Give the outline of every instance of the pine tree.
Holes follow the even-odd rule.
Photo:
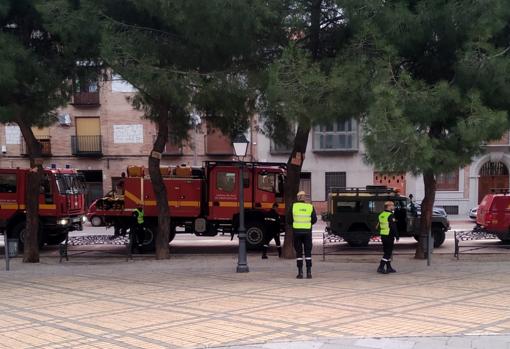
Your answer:
[[[508,114],[510,103],[510,81],[507,76],[510,69],[509,38],[510,8],[505,0],[472,1],[412,0],[398,0],[386,2],[369,1],[363,10],[366,22],[366,39],[374,45],[376,54],[371,57],[381,67],[374,85],[374,102],[369,108],[365,124],[365,140],[368,160],[381,170],[392,171],[405,171],[423,175],[425,194],[422,202],[420,240],[416,253],[416,258],[424,258],[424,246],[427,233],[431,228],[432,207],[435,199],[437,175],[455,170],[469,164],[473,157],[481,153],[485,142],[500,138],[509,127]]]
[[[68,27],[58,32],[56,22],[64,19],[53,16],[57,14],[51,10],[56,3],[67,4],[62,1],[0,0],[0,121],[4,123],[14,122],[19,126],[27,147],[30,163],[30,169],[27,180],[26,199],[26,221],[24,232],[21,230],[24,246],[24,262],[39,262],[39,237],[43,232],[39,232],[39,194],[42,172],[41,144],[37,140],[32,131],[31,126],[46,126],[56,121],[55,112],[57,108],[66,104],[70,98],[73,86],[69,82],[82,69],[76,61],[88,61],[91,57],[95,57],[94,46],[82,46],[82,44],[91,42],[90,36],[95,34],[91,31],[75,29],[82,27],[87,27],[84,19],[74,18],[74,28]]]
[[[254,105],[255,93],[248,82],[252,74],[268,55],[263,44],[272,42],[274,23],[278,22],[279,15],[263,0],[248,1],[206,0],[189,1],[175,0],[129,1],[110,0],[97,2],[98,14],[102,20],[103,36],[102,57],[109,66],[137,88],[139,92],[133,103],[145,111],[145,115],[156,123],[158,132],[149,160],[149,171],[156,197],[158,209],[158,231],[156,239],[156,258],[163,259],[169,256],[168,246],[170,221],[166,189],[159,169],[161,156],[168,139],[169,128],[179,138],[185,138],[191,123],[190,118],[192,111],[197,110],[208,117],[208,121],[219,126],[226,134],[231,135],[247,130],[249,116]]]
[[[262,114],[265,119],[265,132],[277,143],[290,143],[292,150],[287,163],[287,178],[285,186],[285,201],[288,217],[293,202],[299,189],[300,175],[307,147],[308,139],[312,126],[360,117],[370,98],[368,84],[370,75],[366,71],[372,69],[362,54],[366,48],[354,41],[357,24],[351,17],[357,7],[357,1],[310,0],[308,1],[290,1],[287,5],[287,20],[282,24],[288,33],[286,46],[274,63],[270,65],[267,83],[262,89],[263,93]],[[288,258],[293,257],[292,230],[287,225],[284,249],[284,255]]]

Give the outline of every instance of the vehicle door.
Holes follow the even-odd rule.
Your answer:
[[[239,213],[239,168],[235,166],[223,166],[217,165],[210,168],[208,180],[209,180],[209,219],[214,220],[231,220],[234,214]],[[252,186],[250,185],[252,176],[252,168],[243,168],[244,208],[252,208]]]
[[[274,203],[278,203],[280,209],[280,206],[283,201],[283,189],[279,186],[283,183],[279,182],[278,172],[269,172],[266,170],[261,169],[257,169],[256,172],[255,188],[254,209],[260,209],[267,210],[271,209]]]
[[[19,207],[18,204],[23,202],[24,192],[21,187],[20,179],[18,175],[22,173],[15,170],[0,170],[0,219],[7,219],[11,217]]]

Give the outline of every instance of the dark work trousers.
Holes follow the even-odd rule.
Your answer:
[[[387,262],[391,261],[392,253],[393,253],[394,243],[395,238],[393,236],[389,235],[385,236],[381,234],[381,239],[383,246],[383,256],[382,261]]]
[[[304,252],[306,263],[307,268],[311,268],[312,264],[312,260],[311,253],[313,244],[312,241],[312,234],[311,230],[309,231],[299,230],[295,230],[293,234],[294,250],[295,248],[297,264],[298,268],[302,268],[303,264],[303,246],[304,248]]]
[[[268,231],[267,230],[264,237],[264,241],[263,243],[265,247],[268,247],[270,242],[274,239],[276,246],[279,247],[281,246],[280,237],[280,233],[279,228],[278,230]]]
[[[144,228],[143,224],[134,224],[132,228],[133,229],[133,233],[132,238],[134,238],[134,243],[136,243],[132,245],[142,246],[145,239],[145,235]]]

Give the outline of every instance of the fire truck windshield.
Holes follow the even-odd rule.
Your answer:
[[[57,182],[57,186],[60,194],[76,194],[85,192],[85,186],[78,174],[60,174],[56,176]]]

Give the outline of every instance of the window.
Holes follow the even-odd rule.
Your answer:
[[[329,191],[330,193],[331,188],[345,188],[346,186],[346,173],[344,172],[326,172],[325,175],[325,190],[326,190],[325,194],[326,199],[328,196]]]
[[[258,189],[264,191],[271,192],[275,192],[275,174],[273,173],[262,173],[258,175]]]
[[[314,127],[313,142],[313,147],[314,151],[354,151],[358,150],[358,129],[356,120],[352,119],[348,120],[335,122],[329,125],[319,125]]]
[[[16,174],[12,174],[2,173],[4,174],[0,174],[0,193],[16,193],[17,189],[17,179]]]
[[[311,173],[307,172],[301,172],[300,175],[299,191],[305,191],[306,195],[306,201],[310,202],[311,200]]]
[[[453,172],[440,174],[436,176],[437,190],[440,191],[458,191],[459,189],[459,171],[455,171]]]
[[[219,172],[217,173],[216,182],[216,189],[219,190],[226,192],[232,192],[235,190],[236,174],[233,172]]]
[[[379,213],[383,211],[384,209],[384,201],[369,201],[368,204],[368,209],[369,213]]]
[[[361,210],[361,202],[359,201],[337,201],[336,206],[336,212],[360,212]]]

